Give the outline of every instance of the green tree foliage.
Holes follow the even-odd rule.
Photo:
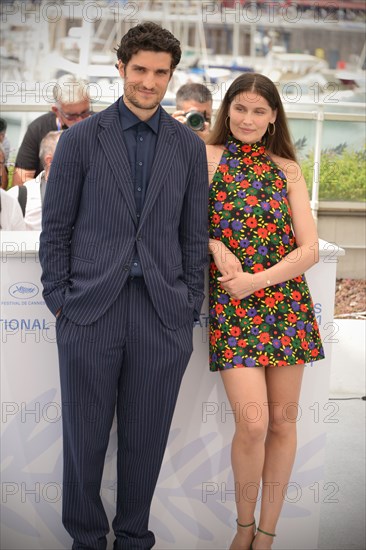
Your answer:
[[[366,201],[366,190],[365,186],[366,178],[366,150],[354,151],[346,148],[346,144],[342,144],[333,149],[323,150],[321,157],[319,193],[319,200],[335,201],[339,200],[346,201]],[[314,156],[312,152],[311,154],[301,161],[301,166],[310,194],[312,186],[314,163]]]

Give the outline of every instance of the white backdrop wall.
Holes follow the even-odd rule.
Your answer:
[[[37,233],[1,232],[1,396],[2,400],[1,453],[1,549],[6,550],[70,549],[72,543],[61,522],[62,467],[61,410],[54,319],[42,299]],[[205,301],[200,322],[194,327],[194,351],[182,384],[168,444],[151,511],[151,527],[156,535],[158,550],[227,549],[235,529],[235,510],[234,487],[230,464],[230,445],[234,427],[233,415],[226,398],[219,374],[208,371],[208,309]],[[333,316],[337,255],[343,252],[334,245],[322,242],[320,262],[309,271],[307,275],[325,347],[326,359],[306,366],[298,418],[298,450],[273,548],[304,550],[317,547],[320,505],[325,502],[334,505],[338,500],[337,482],[323,484],[324,449],[328,422],[337,422],[337,405],[328,401],[331,358],[339,338]],[[113,519],[116,490],[116,425],[111,432],[102,486],[102,496],[109,517]],[[242,414],[255,421],[260,413],[258,405],[254,403],[244,408]],[[247,486],[246,497],[252,494]],[[110,533],[110,548],[114,538]]]

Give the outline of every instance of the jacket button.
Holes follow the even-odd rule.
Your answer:
[[[125,270],[123,271],[129,271],[130,269],[129,265],[125,265],[123,269]]]

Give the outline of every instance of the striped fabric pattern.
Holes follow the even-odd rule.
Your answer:
[[[120,292],[128,277],[135,242],[137,247],[145,280],[153,303],[164,324],[173,329],[185,323],[194,311],[199,314],[203,299],[203,271],[208,259],[208,194],[207,163],[204,144],[194,133],[162,110],[158,138],[150,180],[139,225],[137,220],[130,169],[119,121],[117,102],[104,111],[75,125],[61,136],[52,164],[43,209],[43,228],[40,239],[40,259],[43,270],[44,300],[54,313],[62,306],[66,316],[78,324],[91,324],[108,309]]]
[[[173,332],[162,324],[151,302],[144,281],[138,278],[128,282],[108,312],[91,325],[85,326],[76,325],[62,314],[56,324],[60,366],[60,374],[63,411],[64,476],[63,487],[63,523],[74,540],[73,548],[104,549],[109,526],[100,496],[100,489],[104,460],[115,410],[117,406],[118,440],[117,470],[118,474],[116,515],[113,524],[116,540],[116,549],[150,549],[155,541],[154,534],[147,528],[150,506],[159,473],[181,380],[192,351],[192,322],[188,323]]]
[[[120,125],[117,102],[104,111],[77,124],[63,134],[57,147],[47,185],[43,210],[43,228],[40,239],[40,257],[45,301],[53,313],[62,308],[56,324],[62,398],[64,455],[63,522],[73,539],[73,549],[105,550],[109,526],[100,496],[100,484],[113,416],[117,409],[118,433],[117,478],[118,482],[116,514],[113,524],[116,550],[148,550],[154,545],[155,537],[148,527],[150,505],[159,473],[181,380],[192,351],[193,318],[198,318],[204,295],[204,270],[208,257],[208,190],[207,163],[203,141],[190,130],[162,110],[154,160],[143,209],[138,224],[133,191],[134,187]],[[131,280],[130,267],[136,245],[144,277]]]

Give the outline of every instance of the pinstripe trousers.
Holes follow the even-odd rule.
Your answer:
[[[100,496],[100,491],[104,462],[115,411],[117,411],[118,434],[116,515],[112,524],[115,535],[114,550],[151,549],[155,542],[154,534],[148,529],[149,512],[165,449],[180,384],[192,351],[192,321],[176,330],[167,329],[161,322],[151,302],[143,278],[135,278],[128,281],[118,297],[107,312],[93,324],[84,326],[76,325],[61,314],[56,324],[62,403],[64,469],[63,478],[63,524],[73,539],[73,549],[104,550],[109,529],[108,521]]]

